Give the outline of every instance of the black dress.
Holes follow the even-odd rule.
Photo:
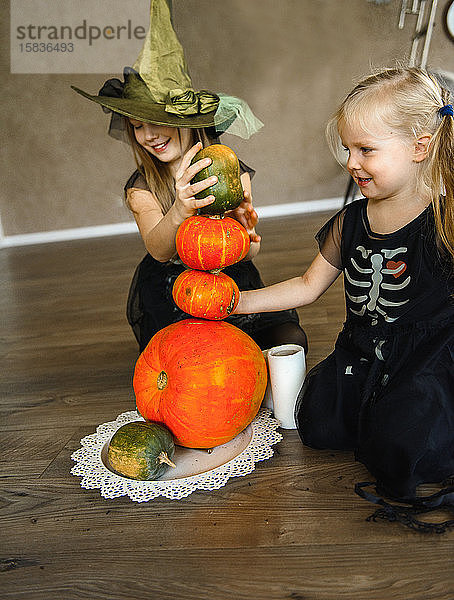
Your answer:
[[[142,351],[156,332],[174,322],[191,317],[176,306],[172,296],[172,288],[176,279],[186,268],[178,257],[166,262],[159,262],[148,253],[136,269],[130,288],[127,305],[127,317],[139,344],[140,351]],[[285,339],[285,331],[295,335],[299,338],[297,342],[305,346],[305,333],[299,326],[299,320],[295,309],[270,313],[260,313],[244,315],[232,315],[225,320],[241,329],[253,338],[262,349],[281,343],[295,342],[295,339]],[[249,290],[264,287],[264,284],[256,267],[251,260],[244,260],[223,269],[222,271],[234,279],[240,290]],[[125,191],[132,187],[139,187],[143,189],[149,189],[144,178],[139,171],[135,171],[126,184]],[[267,331],[275,330],[276,326],[287,326],[291,324],[291,328],[283,328],[284,336],[281,340],[266,335]],[[253,177],[254,171],[240,160],[240,171],[249,173]]]
[[[297,402],[296,419],[302,442],[315,448],[350,449],[377,479],[379,492],[393,498],[415,498],[416,487],[423,482],[439,482],[454,474],[454,280],[451,262],[436,242],[433,212],[430,206],[413,221],[392,234],[376,234],[371,230],[367,216],[367,198],[350,204],[331,219],[317,235],[322,254],[332,264],[343,271],[347,317],[333,353],[309,372]],[[454,507],[454,487],[444,494],[451,502]]]

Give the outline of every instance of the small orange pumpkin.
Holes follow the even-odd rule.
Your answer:
[[[211,448],[227,442],[240,433],[256,416],[265,392],[267,377],[266,363],[261,350],[253,340],[240,329],[226,322],[188,319],[169,325],[156,333],[138,359],[135,368],[133,383],[138,411],[147,420],[164,424],[172,433],[177,444],[192,448]]]
[[[238,287],[234,280],[224,273],[220,272],[213,273],[197,270],[188,269],[179,275],[175,281],[172,292],[174,301],[181,310],[195,317],[213,320],[220,320],[229,316],[238,305],[240,293]]]
[[[180,226],[176,235],[176,246],[179,256],[185,265],[193,269],[206,270],[222,269],[243,259],[249,251],[250,243],[249,235],[244,227],[237,221],[231,217],[215,218],[197,215],[187,218]]]

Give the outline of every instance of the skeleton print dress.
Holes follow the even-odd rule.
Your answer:
[[[343,271],[346,303],[346,322],[336,342],[335,351],[309,373],[297,401],[296,418],[302,442],[316,448],[351,449],[376,478],[382,493],[395,498],[414,498],[417,485],[424,482],[439,482],[454,474],[454,281],[450,262],[437,247],[433,214],[430,206],[409,224],[392,234],[376,234],[371,230],[367,216],[367,199],[363,198],[348,205],[330,220],[317,235],[322,255],[332,264]]]

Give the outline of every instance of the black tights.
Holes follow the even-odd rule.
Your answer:
[[[272,326],[257,332],[254,335],[254,339],[262,350],[285,344],[297,344],[303,347],[306,354],[308,348],[307,337],[304,331],[297,323],[289,321],[278,325]]]

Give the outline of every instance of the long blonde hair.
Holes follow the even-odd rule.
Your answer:
[[[133,127],[127,118],[125,118],[127,133],[132,149],[137,168],[144,177],[150,190],[153,191],[161,206],[164,214],[168,212],[175,199],[175,182],[168,165],[152,155],[138,143],[135,136]],[[197,141],[201,141],[204,147],[213,143],[213,139],[205,129],[191,128],[192,137],[191,141],[191,145],[195,144]],[[181,140],[180,128],[178,130],[181,152],[183,151]]]
[[[417,173],[417,189],[422,198],[432,203],[436,228],[439,239],[450,255],[454,264],[454,118],[449,114],[442,116],[439,110],[449,102],[450,91],[444,89],[436,77],[419,68],[402,67],[382,70],[365,78],[350,92],[328,123],[326,129],[326,134],[329,146],[334,155],[341,164],[340,151],[341,146],[338,131],[339,121],[360,125],[363,130],[373,133],[369,128],[378,122],[384,123],[396,130],[411,143],[425,135],[431,136],[426,159],[421,162]]]

